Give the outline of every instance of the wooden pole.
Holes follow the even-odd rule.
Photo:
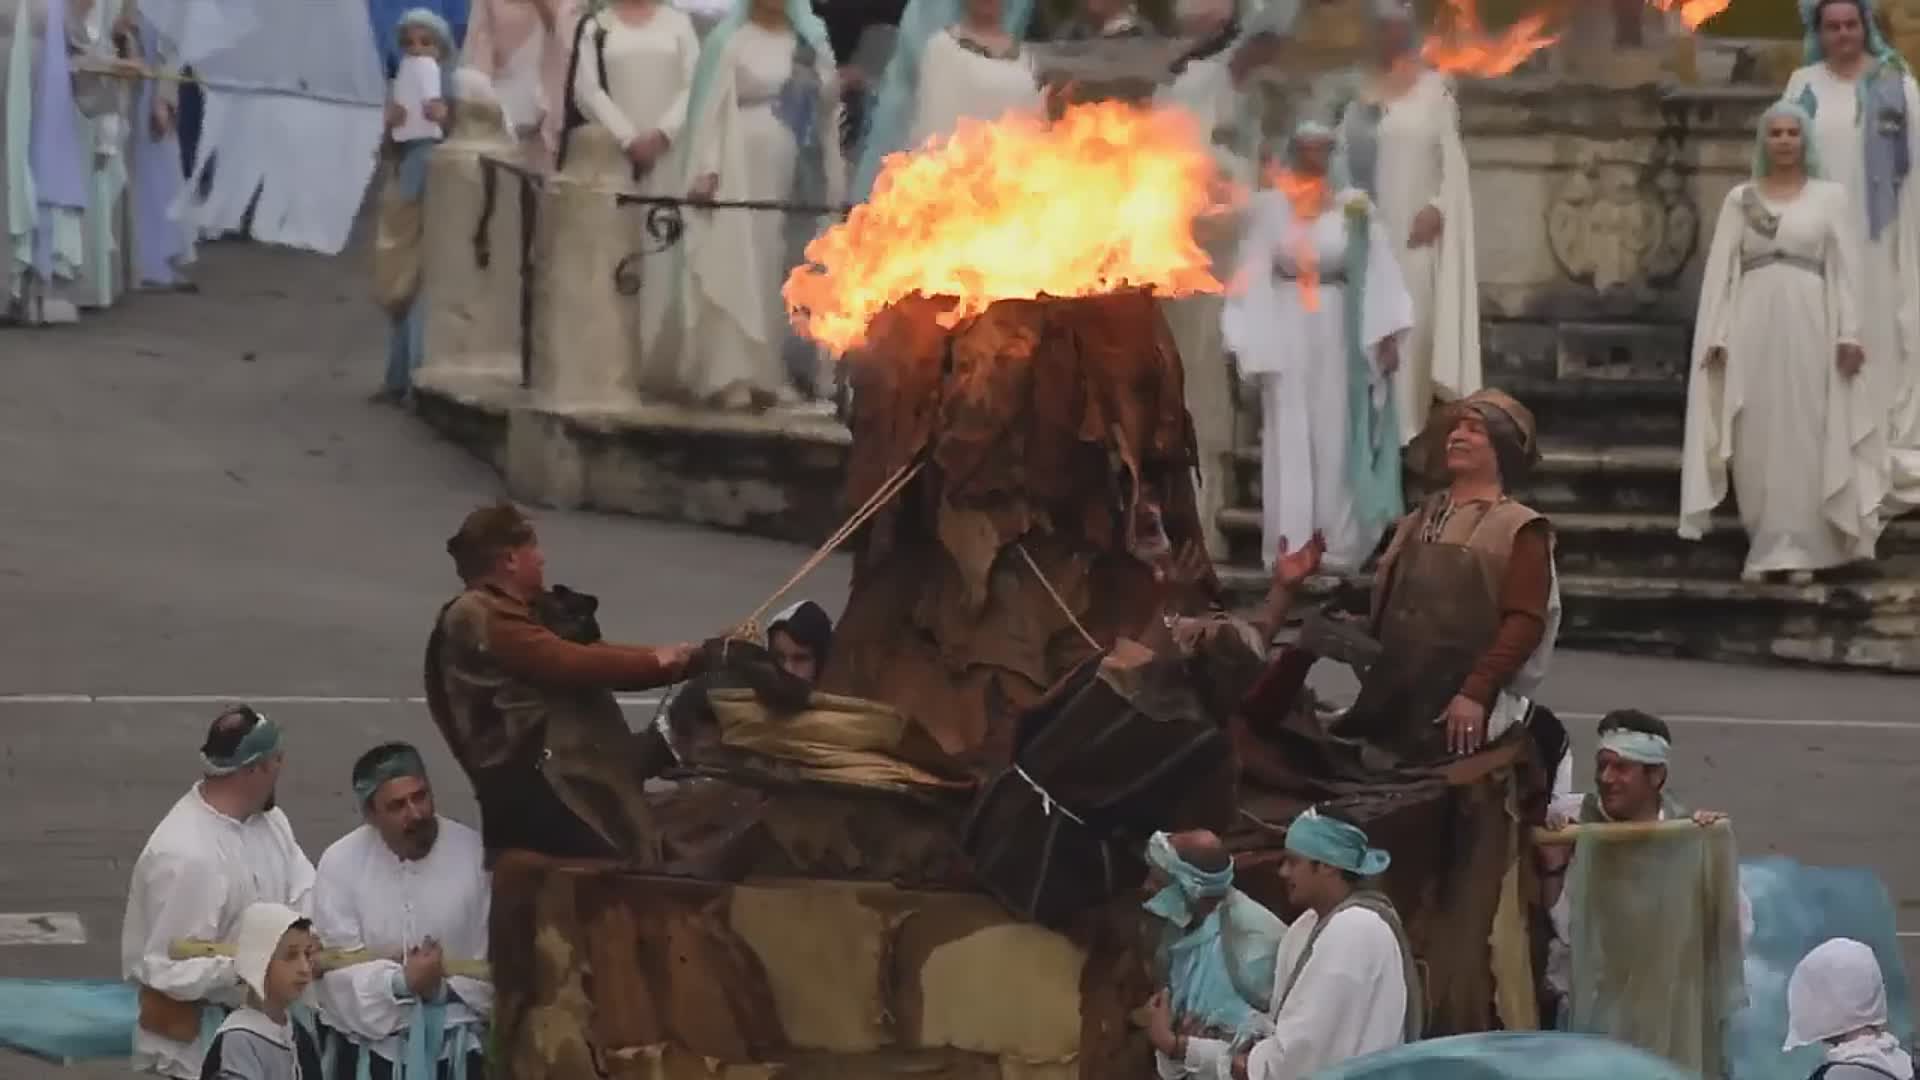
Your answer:
[[[315,970],[321,973],[383,959],[401,963],[402,957],[396,954],[383,954],[364,949],[354,950],[338,950],[322,949],[314,955]],[[235,953],[233,944],[193,939],[179,939],[170,943],[168,956],[176,961],[214,957],[232,957]],[[446,974],[491,983],[491,971],[489,962],[469,959],[447,958],[444,963]]]
[[[1648,822],[1596,823],[1575,824],[1558,829],[1535,828],[1530,835],[1535,846],[1568,845],[1575,843],[1581,835],[1590,834],[1630,837],[1648,836],[1699,828],[1721,828],[1730,826],[1730,819],[1724,819],[1703,827],[1688,819]]]

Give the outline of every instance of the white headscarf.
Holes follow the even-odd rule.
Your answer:
[[[1835,937],[1814,948],[1796,965],[1788,984],[1788,1034],[1785,1049],[1853,1036],[1827,1048],[1828,1061],[1866,1064],[1903,1080],[1914,1077],[1912,1060],[1893,1035],[1885,1030],[1889,1017],[1883,974],[1872,948],[1857,940]]]
[[[264,1000],[266,972],[287,930],[305,917],[293,909],[280,904],[260,902],[248,906],[241,915],[236,933],[234,965],[237,974],[254,993]]]

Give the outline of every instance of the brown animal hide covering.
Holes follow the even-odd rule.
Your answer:
[[[1144,1036],[1127,1025],[1127,1013],[1150,993],[1136,904],[1122,902],[1090,912],[1064,934],[1017,922],[978,893],[904,890],[884,883],[813,880],[738,884],[647,876],[515,852],[495,867],[490,952],[498,990],[494,1016],[497,1074],[520,1080],[572,1080],[595,1076],[626,1080],[881,1080],[1102,1080],[1151,1074]]]
[[[1193,445],[1178,352],[1155,302],[1146,292],[1086,298],[999,302],[949,332],[936,322],[947,303],[917,298],[897,305],[874,322],[868,347],[848,359],[854,395],[846,492],[850,506],[863,505],[891,476],[925,455],[918,478],[874,517],[856,554],[853,584],[821,690],[890,703],[929,732],[946,751],[979,765],[1004,765],[1011,757],[1015,716],[1094,651],[1074,625],[1075,618],[1102,646],[1138,633],[1161,606],[1151,568],[1131,552],[1136,512],[1153,507],[1175,549],[1201,537],[1193,490]],[[1070,618],[1027,563],[1029,557],[1071,610]]]

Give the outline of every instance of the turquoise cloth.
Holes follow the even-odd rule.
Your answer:
[[[1285,849],[1294,854],[1364,877],[1371,877],[1386,871],[1391,861],[1389,854],[1382,850],[1369,848],[1366,834],[1359,828],[1333,818],[1323,816],[1310,809],[1295,818],[1288,828],[1285,838]]]
[[[1311,1074],[1311,1080],[1700,1080],[1677,1065],[1633,1047],[1595,1036],[1541,1032],[1495,1032],[1422,1041],[1355,1059]]]
[[[1788,980],[1798,961],[1827,939],[1846,936],[1869,945],[1878,959],[1887,990],[1889,1029],[1904,1045],[1913,1045],[1915,1024],[1911,986],[1896,933],[1895,908],[1882,881],[1867,869],[1808,867],[1786,857],[1773,856],[1741,862],[1740,885],[1751,906],[1753,932],[1745,947],[1745,978],[1749,1004],[1731,1018],[1726,1033],[1726,1059],[1736,1080],[1803,1080],[1824,1061],[1823,1049],[1817,1044],[1786,1053]]]
[[[1164,831],[1149,839],[1146,861],[1166,874],[1171,882],[1143,906],[1165,922],[1159,952],[1171,999],[1174,1016],[1199,1019],[1206,1027],[1226,1034],[1235,1042],[1252,1038],[1262,1031],[1284,924],[1256,902],[1232,890],[1233,866],[1214,872],[1203,871],[1180,858]],[[1211,898],[1221,902],[1194,926],[1192,903]]]
[[[1198,926],[1183,930],[1166,926],[1161,948],[1165,960],[1171,1012],[1182,1020],[1193,1018],[1236,1043],[1251,1039],[1261,1033],[1266,1012],[1247,1000],[1234,983],[1222,934],[1222,911],[1217,909],[1206,916]],[[1267,962],[1270,970],[1278,953],[1269,955]]]
[[[411,748],[395,750],[375,763],[368,776],[353,782],[353,787],[357,809],[365,807],[382,785],[391,780],[410,777],[426,779],[425,765],[419,754]]]
[[[1397,521],[1405,510],[1402,482],[1403,469],[1393,379],[1384,379],[1385,396],[1380,408],[1374,405],[1372,364],[1363,341],[1364,308],[1371,241],[1371,203],[1365,213],[1352,213],[1343,208],[1348,232],[1344,268],[1348,285],[1342,291],[1344,332],[1347,345],[1348,394],[1347,463],[1354,512],[1364,533],[1378,536]]]
[[[129,1058],[133,1052],[132,1036],[138,1016],[137,991],[132,984],[117,980],[72,980],[0,979],[0,1046],[60,1063],[92,1060]]]

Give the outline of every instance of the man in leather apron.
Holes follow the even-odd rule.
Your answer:
[[[1415,447],[1416,465],[1431,461],[1427,474],[1446,483],[1399,523],[1374,575],[1372,622],[1382,658],[1363,675],[1360,694],[1338,727],[1340,735],[1364,738],[1409,764],[1478,750],[1490,737],[1521,719],[1528,705],[1512,692],[1529,693],[1544,668],[1559,610],[1553,597],[1552,538],[1548,520],[1506,493],[1536,465],[1539,454],[1532,413],[1505,392],[1482,389],[1441,412]]]
[[[669,762],[669,752],[657,732],[631,733],[613,693],[663,687],[687,678],[697,649],[690,644],[658,648],[601,643],[596,632],[580,633],[544,590],[543,561],[531,523],[508,503],[473,511],[447,545],[467,588],[442,608],[426,649],[425,690],[433,719],[475,787],[489,861],[503,849],[522,849],[559,857],[621,857],[646,863],[659,859],[661,841],[641,793],[644,781]]]

